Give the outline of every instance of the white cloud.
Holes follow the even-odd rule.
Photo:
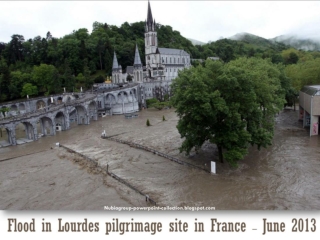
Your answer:
[[[228,37],[241,32],[248,32],[266,38],[272,38],[284,34],[297,34],[303,36],[316,36],[320,38],[317,28],[320,24],[320,2],[291,2],[285,1],[281,2],[269,1],[264,2],[220,1],[151,1],[152,13],[157,22],[166,25],[170,25],[184,36],[206,42],[219,39],[221,36]],[[116,1],[100,1],[96,2],[90,1],[60,1],[10,2],[6,1],[1,3],[0,26],[0,41],[9,42],[12,34],[22,34],[26,39],[33,38],[38,35],[44,37],[49,30],[54,37],[61,37],[80,28],[86,28],[91,32],[93,22],[96,21],[119,26],[126,21],[130,23],[145,20],[147,16],[147,1]]]

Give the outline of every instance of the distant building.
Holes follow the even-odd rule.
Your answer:
[[[320,85],[314,85],[310,86],[304,86],[299,93],[299,120],[303,120],[303,127],[310,127],[310,136],[317,135],[319,134],[320,109]]]
[[[202,63],[206,60],[202,59],[191,59],[191,62],[193,62],[197,61],[201,63]],[[206,59],[210,59],[216,61],[220,60],[220,58],[218,57],[209,57]]]
[[[201,63],[204,62],[204,59],[191,59],[191,62],[193,62],[197,61]]]
[[[216,61],[220,60],[220,58],[218,57],[209,57],[206,59],[210,59]]]
[[[148,6],[147,19],[145,23],[145,50],[146,66],[143,67],[137,45],[136,46],[133,66],[128,66],[126,73],[122,73],[122,67],[118,63],[116,53],[114,53],[112,72],[112,82],[116,84],[127,82],[127,77],[129,73],[132,78],[132,82],[141,83],[140,88],[141,102],[143,102],[147,99],[156,97],[162,99],[166,94],[170,95],[170,87],[172,80],[178,76],[179,70],[190,67],[190,55],[185,51],[180,49],[162,48],[158,47],[158,43],[155,18],[153,20],[150,4],[148,1]]]

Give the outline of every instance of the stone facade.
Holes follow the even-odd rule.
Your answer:
[[[79,124],[90,124],[90,120],[97,120],[99,111],[102,112],[108,111],[109,115],[116,114],[120,114],[131,113],[139,111],[139,84],[132,84],[122,88],[110,89],[103,91],[94,93],[68,93],[47,97],[43,97],[17,102],[12,102],[0,105],[0,108],[7,107],[11,109],[8,116],[0,118],[0,128],[5,129],[8,137],[6,145],[15,145],[19,142],[16,138],[16,128],[19,124],[23,124],[26,135],[23,141],[36,141],[40,136],[51,135],[55,135],[57,131],[61,131],[68,130],[72,122]],[[38,133],[37,124],[40,124],[40,131]],[[4,144],[0,143],[0,147]]]

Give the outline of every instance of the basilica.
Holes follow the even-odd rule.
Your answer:
[[[122,67],[118,63],[116,53],[114,53],[112,72],[112,82],[116,84],[126,83],[129,74],[131,77],[131,82],[140,83],[140,89],[142,101],[146,99],[153,98],[163,99],[165,95],[170,95],[170,86],[173,79],[177,77],[179,70],[190,67],[190,55],[185,51],[180,49],[162,48],[158,46],[156,23],[153,18],[149,0],[148,5],[147,19],[145,23],[145,57],[146,66],[143,66],[141,60],[138,47],[136,46],[133,66],[128,66],[125,73],[122,72]]]

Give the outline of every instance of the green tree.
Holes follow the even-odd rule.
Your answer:
[[[82,73],[79,73],[75,79],[76,83],[76,88],[79,89],[82,87],[84,87],[86,80],[86,79],[83,75]]]
[[[67,59],[65,59],[64,68],[63,81],[62,85],[66,88],[66,91],[70,92],[74,91],[75,83],[75,78],[73,74],[69,64],[69,60]]]
[[[2,101],[6,101],[9,97],[10,95],[9,88],[11,80],[11,76],[10,71],[6,62],[4,58],[2,57],[1,56],[0,63],[0,102]]]
[[[241,58],[224,65],[223,63],[214,61],[206,61],[205,67],[199,66],[182,71],[172,84],[173,96],[171,100],[176,109],[179,117],[179,121],[177,127],[179,132],[184,140],[179,151],[186,151],[188,154],[194,147],[197,152],[206,140],[216,144],[218,148],[220,162],[224,158],[232,165],[236,166],[238,160],[242,159],[247,153],[247,149],[249,144],[266,147],[271,144],[273,134],[274,116],[275,112],[282,108],[285,101],[282,92],[279,77],[280,74],[277,68],[270,62],[266,60]]]
[[[5,114],[5,113],[10,111],[11,110],[7,107],[2,107],[1,106],[0,111],[4,116]]]
[[[23,44],[25,40],[23,36],[21,35],[15,34],[11,36],[11,40],[8,45],[8,57],[9,63],[14,63],[17,61],[22,61],[23,59]]]
[[[55,84],[56,78],[56,73],[57,69],[52,65],[42,64],[39,65],[41,66],[34,66],[32,74],[32,79],[33,83],[38,89],[40,93],[51,93],[55,90],[56,90]]]
[[[22,97],[24,97],[28,95],[31,96],[37,95],[38,93],[38,91],[37,86],[33,86],[31,83],[28,83],[24,84],[22,89],[21,96]]]
[[[289,55],[289,58],[288,58],[286,63],[289,64],[296,64],[298,62],[299,58],[297,54],[293,52],[292,51]]]
[[[11,74],[11,79],[9,87],[10,97],[12,99],[14,99],[19,98],[22,90],[23,85],[28,82],[31,82],[31,74],[27,73],[23,73],[20,71],[12,71]]]
[[[156,98],[150,98],[152,99],[147,99],[146,102],[147,108],[152,107],[152,105],[159,102]]]

